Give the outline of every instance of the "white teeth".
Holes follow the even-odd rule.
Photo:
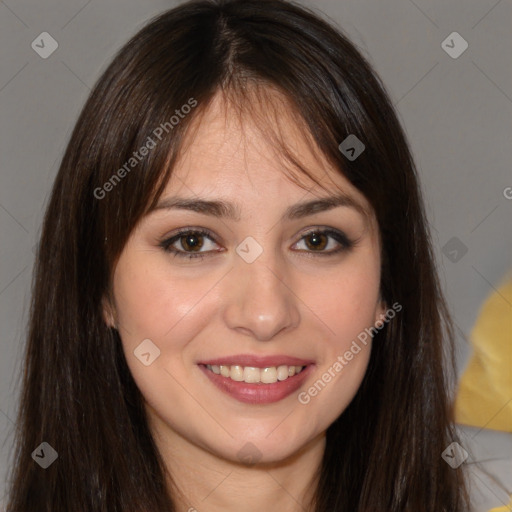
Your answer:
[[[270,384],[279,381],[283,381],[301,372],[306,367],[296,366],[281,365],[277,367],[267,367],[263,368],[251,367],[245,367],[238,365],[229,366],[223,365],[205,365],[208,369],[215,373],[239,382],[243,381],[247,383],[259,383]]]
[[[232,380],[239,381],[239,382],[243,381],[243,367],[235,365],[236,366],[231,366],[230,373],[230,377]]]
[[[265,368],[261,370],[261,382],[266,383],[273,383],[277,382],[277,369],[274,367],[268,367],[270,368]]]
[[[284,365],[282,365],[277,367],[277,379],[280,381],[286,380],[288,377],[288,366]]]
[[[256,383],[260,382],[260,372],[259,368],[251,367],[245,367],[243,373],[243,380],[248,383]]]

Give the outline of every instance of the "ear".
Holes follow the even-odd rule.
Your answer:
[[[374,321],[374,325],[377,321],[382,321],[385,317],[385,312],[388,310],[387,305],[385,301],[379,298],[379,302],[376,309]]]
[[[107,326],[111,328],[117,329],[117,322],[116,318],[115,309],[112,304],[112,302],[107,296],[103,296],[102,301],[102,312],[104,320]]]

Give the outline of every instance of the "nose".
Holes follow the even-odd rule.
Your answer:
[[[298,307],[298,299],[293,290],[293,285],[287,272],[282,266],[276,266],[275,259],[261,257],[249,264],[242,260],[237,261],[227,283],[226,300],[224,312],[224,319],[229,328],[252,337],[259,341],[268,341],[274,339],[277,334],[296,328],[300,322],[300,313]]]

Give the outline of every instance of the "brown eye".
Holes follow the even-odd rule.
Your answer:
[[[314,232],[309,234],[305,237],[305,241],[308,248],[312,250],[324,250],[327,245],[328,241],[328,237],[323,233]]]
[[[179,240],[182,246],[185,251],[197,251],[201,249],[203,245],[203,236],[200,234],[192,233],[188,233],[188,234],[181,236]]]
[[[182,229],[179,233],[167,239],[163,240],[159,243],[160,247],[166,252],[170,253],[174,256],[192,258],[202,258],[207,255],[211,255],[219,252],[218,245],[215,241],[215,236],[208,231],[203,229]]]
[[[301,252],[312,254],[316,256],[332,256],[349,250],[354,246],[354,242],[349,239],[343,232],[332,229],[324,229],[318,228],[304,234],[300,240],[295,246]]]

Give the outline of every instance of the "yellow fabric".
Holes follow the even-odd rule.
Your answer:
[[[495,508],[492,509],[488,512],[511,512],[512,510],[512,496],[511,499],[510,503],[506,506]]]
[[[512,279],[510,279],[488,298],[484,304],[471,334],[471,341],[473,348],[473,353],[468,365],[460,381],[455,403],[455,419],[457,423],[472,426],[508,432],[512,432]]]
[[[481,310],[470,337],[473,349],[473,353],[466,369],[460,381],[455,403],[455,419],[457,423],[482,428],[512,432],[512,279],[510,279],[487,299]],[[512,512],[512,495],[507,506],[493,508],[488,512]]]

